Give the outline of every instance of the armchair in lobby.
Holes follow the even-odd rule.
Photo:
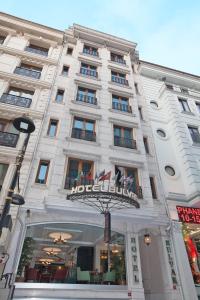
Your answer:
[[[81,271],[80,267],[77,267],[77,282],[90,282],[90,272],[88,271]]]
[[[116,275],[115,270],[111,270],[113,271],[109,271],[103,274],[103,283],[114,283],[116,279]]]
[[[64,267],[60,269],[57,269],[54,275],[54,277],[53,281],[59,283],[63,283],[67,277],[68,273],[68,269],[65,267]]]

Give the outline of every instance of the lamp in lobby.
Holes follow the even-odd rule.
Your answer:
[[[0,235],[1,237],[3,227],[4,228],[9,228],[11,231],[12,223],[11,215],[9,215],[10,207],[11,204],[18,205],[23,205],[25,202],[23,196],[19,194],[20,189],[19,188],[19,183],[20,171],[26,150],[30,136],[31,133],[35,130],[35,126],[33,121],[29,118],[27,116],[23,115],[23,116],[17,118],[13,120],[13,126],[21,133],[25,133],[26,137],[24,141],[23,146],[16,158],[16,164],[14,174],[11,182],[9,188],[5,201],[2,212],[0,220]],[[17,184],[17,193],[13,193],[16,187]]]
[[[65,244],[69,238],[70,239],[72,236],[72,235],[68,233],[63,232],[59,233],[61,232],[53,232],[49,234],[49,237],[53,239],[54,240],[54,244]]]
[[[144,242],[148,247],[151,243],[151,238],[150,234],[146,233],[144,236]]]

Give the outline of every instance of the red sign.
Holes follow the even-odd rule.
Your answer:
[[[200,224],[200,208],[189,207],[177,206],[176,206],[179,218],[180,221],[183,222],[187,223]]]

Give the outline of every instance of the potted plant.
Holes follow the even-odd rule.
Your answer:
[[[26,237],[24,241],[24,242],[21,255],[19,264],[17,274],[16,281],[18,281],[23,282],[25,278],[25,267],[28,266],[28,265],[32,258],[34,247],[34,239],[31,237]]]

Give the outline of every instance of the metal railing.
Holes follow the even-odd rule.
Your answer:
[[[39,79],[41,75],[41,72],[39,71],[34,70],[21,67],[16,67],[15,71],[13,72],[16,74],[17,74],[30,77],[37,79]]]
[[[18,141],[19,135],[17,134],[6,132],[4,132],[0,131],[0,146],[15,147],[16,147]]]
[[[6,93],[5,93],[1,96],[0,101],[2,103],[4,103],[13,105],[23,107],[29,108],[31,104],[32,100],[32,99],[24,97],[14,95]]]
[[[126,65],[126,61],[124,59],[115,57],[111,57],[111,61],[115,62]]]
[[[83,48],[83,53],[88,54],[94,56],[99,56],[97,51],[86,49],[88,48]]]
[[[128,80],[127,80],[124,78],[119,76],[111,75],[111,81],[114,82],[118,83],[119,84],[128,86],[129,84],[128,85]]]
[[[65,184],[65,189],[72,189],[70,188],[75,187],[81,185],[92,185],[94,184],[94,180],[92,179],[88,179],[86,174],[86,176],[81,176],[81,178],[78,178],[66,177]]]
[[[132,149],[136,149],[136,141],[132,139],[127,138],[123,138],[116,136],[114,136],[114,145],[116,146],[128,148]]]
[[[79,129],[77,128],[72,128],[72,138],[81,139],[89,141],[94,141],[95,143],[96,139],[96,133],[92,131]]]
[[[81,74],[93,77],[98,77],[98,74],[96,70],[89,69],[84,67],[81,67],[80,72]]]
[[[30,47],[32,46],[27,46],[25,49],[25,51],[37,54],[44,56],[48,56],[48,50],[49,49],[45,50],[34,48]]]
[[[133,182],[129,184],[130,183],[116,183],[116,186],[123,188],[126,190],[130,191],[136,194],[139,199],[143,199],[143,196],[142,187],[136,184],[135,184],[134,180]]]
[[[112,102],[112,108],[116,110],[119,110],[125,112],[131,113],[132,111],[131,106],[130,106],[127,104],[122,103]]]
[[[87,103],[97,105],[97,98],[93,96],[86,95],[80,94],[78,92],[76,99],[78,101]]]

